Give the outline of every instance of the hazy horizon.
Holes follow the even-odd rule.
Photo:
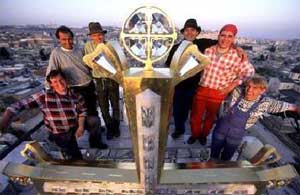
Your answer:
[[[112,0],[108,1],[98,0],[87,0],[85,1],[75,0],[0,0],[0,25],[39,25],[43,24],[48,25],[66,25],[72,27],[85,27],[91,21],[99,21],[104,26],[114,26],[121,27],[124,20],[136,9],[144,5],[151,5],[159,7],[168,14],[178,28],[182,28],[187,18],[196,18],[203,30],[210,30],[215,31],[222,27],[225,23],[233,23],[237,25],[239,30],[238,36],[254,38],[269,39],[300,39],[300,13],[298,9],[300,6],[300,0],[288,0],[284,1],[276,0],[230,0],[224,1],[212,0],[208,1],[200,0],[188,0],[180,3],[169,0],[132,0],[122,1]]]

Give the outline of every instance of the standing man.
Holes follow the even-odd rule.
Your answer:
[[[200,73],[197,73],[196,75],[185,80],[175,86],[175,90],[173,100],[173,114],[175,125],[175,130],[171,135],[173,139],[179,138],[185,131],[185,123],[187,119],[189,112],[191,108],[193,97],[198,86],[200,78]],[[184,35],[184,40],[190,41],[197,45],[198,49],[204,54],[205,49],[217,44],[217,40],[205,39],[195,39],[201,31],[201,27],[197,23],[196,19],[188,19],[185,23],[184,28],[179,31]],[[180,43],[173,46],[165,63],[167,67],[170,67],[171,61],[175,52],[179,48]]]
[[[211,59],[211,63],[204,68],[203,74],[200,80],[198,89],[197,90],[193,101],[190,124],[191,122],[192,136],[188,139],[188,144],[193,144],[198,139],[201,144],[205,146],[206,141],[211,129],[217,113],[225,97],[236,87],[246,80],[253,76],[255,71],[253,66],[246,60],[242,61],[238,54],[237,49],[233,48],[234,41],[238,30],[236,26],[232,24],[227,24],[221,28],[218,37],[218,44],[205,50],[205,54]]]
[[[111,140],[115,137],[120,137],[120,128],[119,130],[120,123],[120,119],[119,96],[119,87],[118,83],[111,79],[107,78],[95,78],[97,86],[96,88],[98,96],[98,101],[106,127],[107,131],[107,140]],[[89,22],[89,35],[92,40],[86,43],[85,48],[85,55],[93,52],[97,46],[97,45],[101,43],[105,43],[105,34],[108,32],[105,30],[103,30],[101,24],[97,22]],[[110,104],[112,108],[112,116],[110,115],[109,108]]]
[[[11,121],[10,121],[13,116],[25,109],[39,108],[42,112],[46,129],[49,131],[49,138],[54,141],[56,145],[60,147],[62,153],[65,158],[75,160],[82,159],[82,156],[77,144],[76,138],[82,136],[84,129],[84,124],[87,113],[87,110],[82,96],[67,88],[67,84],[63,73],[57,70],[51,70],[46,79],[51,88],[45,91],[41,91],[34,94],[29,97],[11,105],[11,106],[7,108],[3,116],[3,119],[0,125],[0,129],[7,128]]]
[[[86,103],[87,111],[86,128],[90,131],[89,142],[91,148],[107,149],[107,145],[102,143],[101,138],[101,133],[99,129],[100,125],[100,118],[98,117],[97,106],[97,97],[95,93],[95,86],[90,73],[89,69],[85,65],[82,60],[83,55],[83,51],[77,48],[73,47],[73,33],[68,27],[64,26],[60,26],[56,31],[55,35],[58,40],[61,46],[54,48],[50,55],[49,64],[47,68],[46,76],[53,70],[60,70],[66,77],[67,84],[76,92],[82,95]]]
[[[212,136],[211,154],[211,158],[216,159],[226,160],[230,160],[234,154],[241,142],[246,130],[247,129],[256,123],[259,118],[265,113],[275,113],[287,111],[296,111],[300,112],[300,107],[289,103],[280,101],[267,97],[263,95],[267,89],[267,83],[265,79],[261,77],[253,77],[246,83],[246,87],[245,91],[238,89],[234,90],[231,96],[231,100],[230,107],[224,116],[218,120]]]

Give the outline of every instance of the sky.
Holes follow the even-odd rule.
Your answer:
[[[104,26],[121,26],[126,18],[136,9],[145,5],[151,5],[159,7],[168,14],[178,28],[182,28],[186,19],[191,18],[197,19],[199,25],[205,30],[219,30],[224,24],[231,23],[236,24],[239,30],[238,36],[242,36],[254,38],[285,39],[289,39],[300,38],[300,0],[181,0],[115,0],[0,0],[0,25],[15,25],[38,24],[49,24],[66,25],[72,27],[80,27],[85,26],[92,21],[98,21]]]

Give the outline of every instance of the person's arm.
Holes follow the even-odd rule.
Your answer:
[[[59,63],[57,59],[57,50],[55,49],[51,52],[50,56],[49,61],[46,72],[46,76],[53,70],[58,70],[59,68]]]
[[[206,39],[200,38],[202,39],[196,39],[192,42],[197,45],[200,52],[204,54],[205,53],[205,49],[209,48],[216,45],[218,42],[218,40],[210,39]]]
[[[237,89],[234,89],[230,95],[228,95],[224,101],[224,107],[222,116],[225,116],[226,112],[227,114],[228,112],[233,105],[234,105],[241,94],[241,89],[239,88],[235,88]]]
[[[239,80],[235,80],[232,82],[230,82],[226,88],[221,89],[221,93],[225,94],[226,96],[228,94],[238,86],[241,84]]]
[[[92,41],[88,41],[84,46],[84,49],[83,47],[82,52],[83,56],[91,53],[96,49],[99,44],[97,44]],[[105,42],[102,44],[106,44],[106,42]]]
[[[84,127],[85,121],[87,114],[87,110],[84,100],[82,96],[78,94],[77,96],[78,100],[77,110],[78,116],[78,127],[75,134],[76,138],[77,138],[83,135],[84,131]]]
[[[250,78],[255,74],[255,70],[253,65],[248,61],[240,62],[236,61],[234,71],[237,76],[236,79],[229,83],[227,87],[222,89],[222,93],[224,94],[228,94],[229,93],[238,86],[242,84],[242,83]]]
[[[37,107],[39,106],[37,102],[37,99],[41,98],[41,97],[43,94],[43,92],[39,92],[41,93],[37,93],[27,98],[17,102],[9,106],[4,113],[3,116],[2,120],[0,124],[0,132],[1,132],[5,129],[11,124],[13,116],[14,116],[23,110]]]
[[[241,58],[241,62],[245,62],[248,61],[248,57],[246,52],[240,47],[235,46],[235,47],[237,51],[238,56]]]
[[[84,50],[83,55],[86,55],[90,53],[88,48],[88,44],[87,42],[84,46]]]
[[[76,138],[78,138],[82,136],[84,132],[84,126],[85,120],[85,116],[79,116],[78,121],[78,127],[75,134]]]
[[[245,62],[239,63],[238,63],[237,67],[236,65],[235,71],[238,76],[236,80],[239,82],[239,85],[243,83],[245,81],[249,79],[254,76],[255,72],[255,69],[253,65],[248,61],[243,61]]]
[[[293,104],[286,102],[277,100],[270,98],[268,98],[269,104],[267,111],[269,113],[278,113],[286,111],[300,112],[300,105]]]
[[[13,117],[15,114],[11,111],[8,109],[7,108],[2,117],[2,120],[0,124],[0,134],[9,126],[11,122]]]
[[[300,105],[291,104],[288,108],[288,111],[291,111],[300,113]]]
[[[241,62],[243,62],[248,61],[248,57],[246,52],[240,47],[235,44],[234,43],[233,48],[236,49],[237,53],[241,60]]]
[[[174,55],[174,54],[178,48],[179,47],[179,43],[178,45],[174,45],[171,49],[167,58],[166,62],[165,63],[165,67],[170,67],[172,59]]]
[[[46,76],[45,74],[46,78],[48,74],[53,70],[58,70],[59,68],[59,64],[56,56],[57,54],[55,53],[57,53],[55,49],[51,52],[48,65],[46,71]],[[46,89],[50,89],[50,86],[48,82],[46,80],[45,83],[45,87]]]
[[[242,94],[243,93],[243,89],[240,87],[238,87],[234,89],[231,94],[231,98],[230,107],[231,107],[237,102],[239,98]]]
[[[208,39],[208,45],[206,46],[210,47],[218,44],[218,40],[212,39]]]

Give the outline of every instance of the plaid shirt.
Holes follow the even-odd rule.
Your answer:
[[[217,53],[217,47],[213,46],[205,50],[205,54],[210,58],[211,62],[208,66],[206,66],[204,70],[203,75],[200,80],[199,85],[210,88],[219,90],[227,87],[229,83],[237,79],[239,80],[240,84],[249,77],[253,76],[255,71],[253,66],[247,61],[241,63],[241,59],[238,55],[236,49],[230,49],[227,53],[222,56],[218,58]]]
[[[57,134],[67,132],[72,128],[78,126],[78,118],[87,116],[86,109],[84,101],[82,97],[71,90],[68,91],[67,95],[61,95],[57,93],[50,89],[49,90],[43,91],[38,92],[27,98],[15,103],[11,105],[8,109],[14,113],[17,113],[25,109],[36,108],[40,108],[43,114],[44,122],[47,129],[54,134]]]

